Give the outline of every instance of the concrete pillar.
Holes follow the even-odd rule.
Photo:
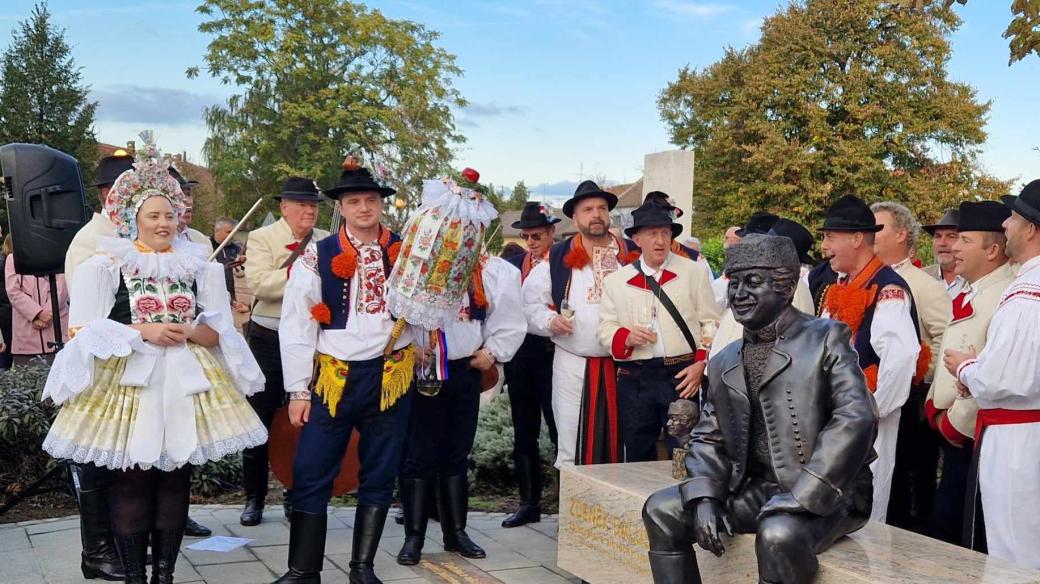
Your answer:
[[[694,208],[693,195],[695,155],[693,151],[681,150],[673,150],[648,154],[644,158],[643,198],[651,191],[661,191],[667,193],[684,213],[677,221],[683,225],[680,241],[691,235],[690,226]]]

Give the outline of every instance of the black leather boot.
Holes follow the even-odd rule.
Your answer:
[[[276,581],[275,584],[321,584],[320,573],[322,569],[326,537],[327,519],[327,514],[323,513],[317,514],[294,510],[290,526],[290,534],[288,564],[289,568],[288,572]]]
[[[125,575],[123,581],[128,584],[147,584],[146,575],[146,556],[149,539],[148,533],[140,533],[130,535],[114,537],[114,544],[124,568]]]
[[[521,502],[517,511],[503,520],[502,526],[506,528],[518,527],[530,523],[540,522],[541,509],[540,502],[542,491],[542,478],[540,462],[538,458],[525,455],[517,455],[515,459],[516,472]]]
[[[246,498],[246,504],[240,519],[240,524],[244,526],[254,526],[259,524],[262,519],[268,486],[267,482],[268,476],[266,446],[244,449],[242,456],[243,486]]]
[[[458,553],[464,557],[478,559],[486,557],[486,553],[481,547],[474,543],[465,531],[467,521],[468,505],[468,477],[464,475],[440,476],[439,487],[439,494],[441,505],[441,526],[443,534],[444,550]]]
[[[349,564],[349,584],[383,584],[374,574],[374,561],[388,512],[388,506],[359,505],[356,510],[355,521],[353,531],[352,554]]]
[[[198,523],[189,516],[188,515],[184,530],[184,535],[191,537],[207,537],[212,535],[212,531],[208,528]]]
[[[79,499],[82,550],[81,557],[81,571],[85,579],[100,579],[108,581],[124,581],[125,573],[113,541],[110,522],[107,489],[80,490]]]
[[[433,481],[426,479],[402,479],[401,484],[401,502],[404,513],[404,522],[405,540],[397,558],[397,562],[402,565],[415,565],[419,563],[425,539],[428,521],[428,511],[431,504],[431,486]]]
[[[282,502],[283,509],[283,513],[286,519],[288,519],[291,524],[293,507],[292,500],[292,491],[289,489],[283,489],[283,504]]]
[[[672,552],[664,552],[652,551],[648,552],[654,584],[701,584],[701,579],[692,548],[686,551]]]
[[[153,531],[151,535],[152,559],[152,565],[151,584],[174,584],[174,571],[184,531],[180,530],[176,531]]]

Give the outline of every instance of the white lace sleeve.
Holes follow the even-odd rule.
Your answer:
[[[234,382],[239,391],[248,396],[262,390],[265,384],[265,378],[245,340],[235,327],[231,309],[231,300],[227,291],[223,265],[215,262],[210,262],[205,264],[196,279],[198,294],[198,304],[202,312],[195,318],[195,324],[205,324],[217,332],[219,339],[219,355],[227,372]]]
[[[160,350],[145,343],[137,330],[108,319],[96,319],[81,329],[76,335],[56,356],[49,373],[42,397],[52,399],[55,404],[60,404],[86,389],[93,382],[95,359],[105,360],[114,357],[125,357],[134,352],[149,354],[157,354]]]

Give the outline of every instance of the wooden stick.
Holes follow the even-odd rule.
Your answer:
[[[237,224],[224,240],[214,251],[208,259],[208,261],[213,261],[214,259],[225,246],[231,241],[233,237],[251,216],[259,207],[263,201],[263,197],[260,197]]]

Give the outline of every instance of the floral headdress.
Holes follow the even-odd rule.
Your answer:
[[[104,202],[105,213],[115,226],[118,237],[134,240],[137,236],[136,216],[142,204],[150,197],[161,196],[170,201],[179,219],[187,207],[184,195],[177,180],[169,174],[168,165],[161,157],[154,141],[154,135],[151,130],[139,133],[144,146],[135,153],[135,162],[132,169],[124,172],[115,180]]]

